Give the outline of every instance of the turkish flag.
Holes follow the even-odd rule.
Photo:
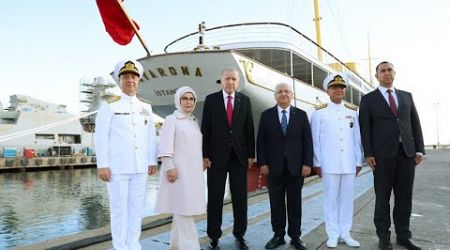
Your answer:
[[[96,0],[96,2],[106,30],[115,42],[121,45],[126,45],[130,43],[135,33],[131,24],[120,4],[117,0]],[[138,24],[133,20],[133,22],[138,30],[139,28]]]

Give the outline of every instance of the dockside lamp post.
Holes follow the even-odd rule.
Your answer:
[[[437,143],[437,147],[438,149],[440,144],[439,139],[439,130],[438,113],[438,107],[440,103],[439,102],[435,102],[432,104],[435,108],[436,120],[436,131]]]

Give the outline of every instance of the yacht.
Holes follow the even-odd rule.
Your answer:
[[[281,82],[291,84],[294,93],[293,104],[310,114],[316,105],[329,101],[327,94],[322,88],[322,83],[327,75],[337,72],[342,72],[348,83],[345,96],[345,102],[358,106],[363,95],[375,88],[356,71],[355,63],[345,63],[301,32],[287,24],[275,22],[254,22],[252,23],[241,23],[209,28],[207,30],[204,23],[200,23],[198,31],[183,36],[169,43],[165,48],[164,53],[137,59],[142,63],[144,70],[138,93],[142,98],[151,102],[155,114],[164,117],[173,112],[174,108],[173,96],[178,87],[187,85],[193,87],[197,93],[198,98],[195,113],[196,117],[201,118],[205,96],[221,89],[220,80],[221,72],[225,69],[236,69],[239,73],[240,78],[239,91],[250,97],[252,106],[255,124],[258,124],[260,113],[264,110],[275,105],[274,93],[276,85]]]

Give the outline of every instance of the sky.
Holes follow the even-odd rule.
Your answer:
[[[426,144],[437,144],[438,135],[441,144],[450,144],[450,77],[447,73],[450,69],[450,0],[321,0],[319,4],[322,30],[322,46],[343,60],[357,62],[362,72],[368,72],[368,40],[370,45],[374,68],[377,62],[387,60],[394,64],[397,74],[394,84],[400,89],[412,92],[421,120]],[[79,82],[81,78],[101,76],[108,76],[117,62],[125,58],[142,58],[147,54],[136,37],[127,47],[115,44],[106,32],[94,0],[46,0],[42,1],[26,0],[0,1],[1,14],[0,19],[0,99],[6,107],[10,95],[19,94],[28,95],[41,100],[68,105],[69,111],[78,112]],[[313,0],[230,0],[226,1],[202,0],[166,0],[162,1],[140,0],[125,0],[125,6],[127,11],[140,26],[142,34],[153,55],[162,53],[165,45],[179,37],[197,30],[198,23],[205,21],[207,27],[243,22],[271,21],[289,24],[314,39]]]

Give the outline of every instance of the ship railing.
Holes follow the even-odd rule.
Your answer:
[[[164,49],[164,53],[181,52],[190,51],[200,49],[202,50],[227,49],[231,47],[226,45],[251,44],[258,44],[256,43],[266,44],[269,42],[286,45],[286,49],[291,49],[294,51],[299,51],[314,59],[339,71],[345,71],[352,72],[363,81],[368,83],[361,75],[339,59],[333,54],[322,47],[313,40],[298,30],[291,26],[283,23],[275,22],[253,22],[249,23],[242,23],[219,26],[206,29],[203,35],[204,46],[199,46],[199,39],[200,31],[194,32],[181,37],[169,43]],[[322,53],[322,60],[320,60],[317,51],[319,48]]]

